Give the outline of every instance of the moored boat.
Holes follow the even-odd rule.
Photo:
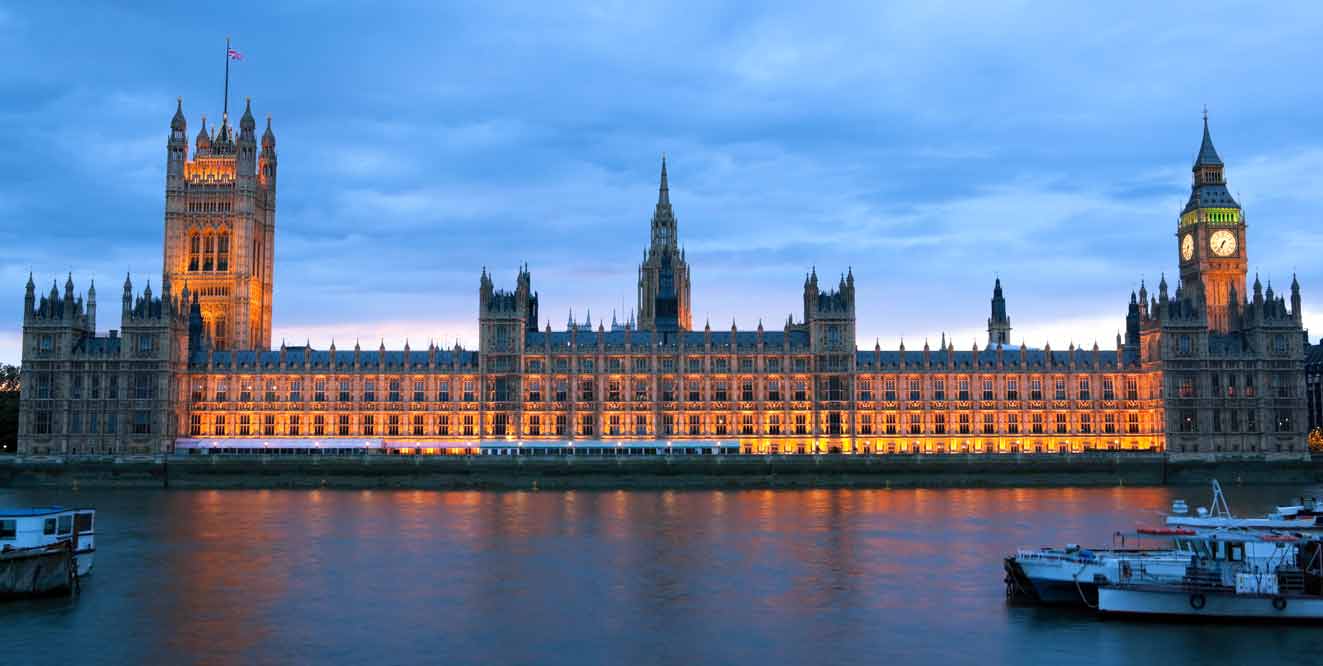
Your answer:
[[[1203,554],[1192,558],[1185,574],[1178,579],[1151,576],[1135,569],[1123,572],[1117,581],[1099,586],[1097,608],[1103,614],[1153,617],[1208,618],[1248,620],[1323,621],[1323,542],[1316,536],[1246,533],[1203,534]]]
[[[88,508],[69,508],[52,506],[15,509],[0,508],[0,547],[12,550],[25,550],[67,543],[72,555],[75,566],[75,574],[80,577],[89,575],[93,568],[96,548],[95,531],[95,510]]]
[[[71,541],[26,548],[15,548],[9,545],[0,547],[0,598],[8,598],[53,595],[69,593],[76,588],[77,580],[75,557]]]

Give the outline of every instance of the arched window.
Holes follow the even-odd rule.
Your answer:
[[[210,271],[214,270],[215,237],[209,233],[203,239],[203,256],[202,271]]]
[[[197,232],[193,232],[189,238],[189,254],[188,271],[198,271],[200,264],[200,248],[201,240]]]
[[[217,257],[216,270],[221,272],[228,271],[229,245],[229,235],[226,233],[221,233],[218,238],[217,243]]]

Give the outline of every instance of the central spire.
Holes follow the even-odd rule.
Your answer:
[[[658,206],[669,206],[669,192],[667,172],[666,161],[666,157],[663,152],[662,159],[659,192]]]
[[[1203,117],[1203,130],[1202,141],[1196,161],[1195,168],[1203,166],[1214,166],[1221,167],[1223,164],[1212,143],[1209,127],[1207,110],[1205,106]]]

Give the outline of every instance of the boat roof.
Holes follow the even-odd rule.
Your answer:
[[[93,510],[89,508],[75,507],[48,506],[44,507],[12,508],[0,508],[0,517],[26,517],[41,516],[60,513]]]

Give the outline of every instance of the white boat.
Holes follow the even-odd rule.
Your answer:
[[[1198,507],[1195,516],[1188,516],[1188,505],[1180,499],[1174,501],[1171,514],[1166,517],[1166,524],[1173,527],[1186,527],[1202,529],[1237,528],[1277,530],[1310,530],[1316,527],[1317,516],[1314,512],[1312,501],[1296,506],[1277,507],[1276,511],[1263,517],[1249,518],[1240,518],[1232,515],[1218,480],[1212,480],[1213,495],[1210,507]]]
[[[95,510],[88,508],[67,508],[54,506],[14,509],[0,508],[0,550],[18,550],[38,548],[69,541],[76,564],[76,575],[80,577],[89,575],[93,569],[95,554]]]
[[[1156,575],[1164,575],[1179,579],[1187,567],[1191,554],[1175,546],[1158,549],[1089,549],[1069,544],[1064,548],[1021,549],[1004,561],[1008,597],[1050,604],[1093,606],[1097,604],[1099,585],[1120,580],[1122,566],[1138,566]]]
[[[1323,544],[1317,536],[1291,535],[1245,532],[1203,535],[1203,554],[1192,558],[1187,572],[1178,580],[1147,575],[1134,569],[1123,571],[1119,581],[1099,586],[1097,608],[1103,614],[1256,620],[1323,621]]]

